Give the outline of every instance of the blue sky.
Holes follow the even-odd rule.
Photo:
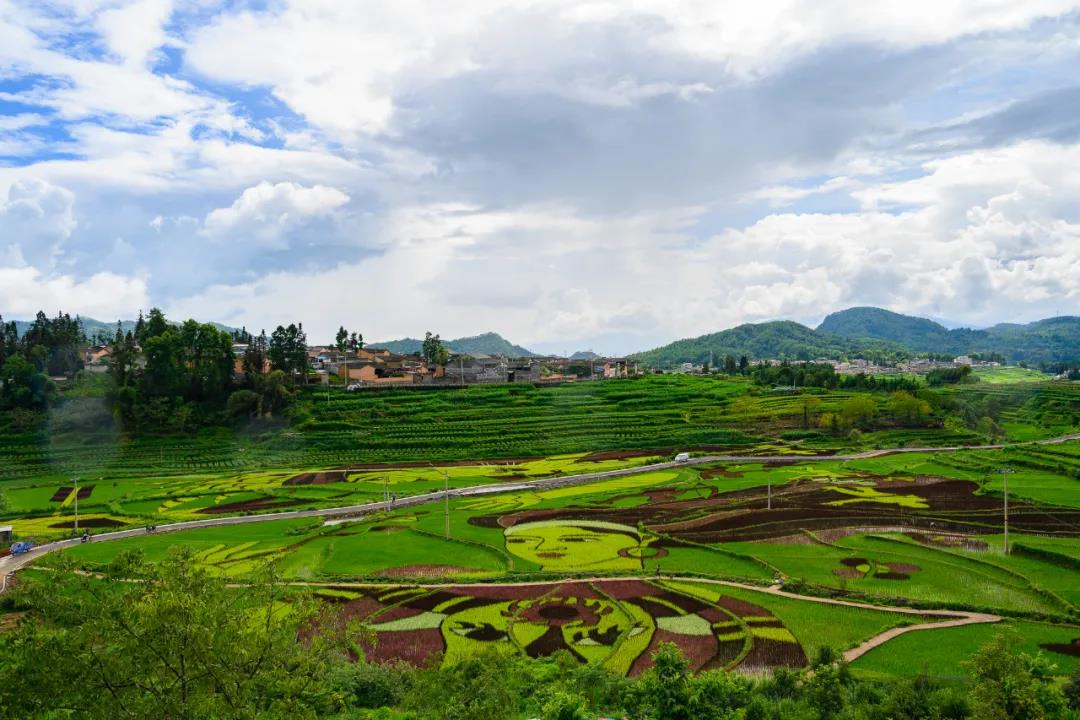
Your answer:
[[[451,337],[493,330],[537,350],[622,353],[747,322],[785,317],[812,324],[830,311],[864,303],[974,325],[1077,313],[1080,302],[1080,92],[1080,0],[943,0],[889,4],[828,1],[698,2],[689,0],[345,3],[327,0],[220,3],[172,0],[33,2],[0,0],[0,315],[23,319],[43,307],[112,320],[157,305],[170,314],[256,328],[302,320],[313,340],[328,339],[341,323],[373,340],[435,332]]]

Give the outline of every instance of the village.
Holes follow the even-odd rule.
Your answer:
[[[333,346],[317,345],[308,347],[309,382],[344,384],[349,391],[392,386],[457,386],[481,384],[524,383],[555,384],[569,382],[622,378],[661,372],[692,374],[708,374],[716,369],[712,364],[683,363],[670,369],[647,368],[626,357],[569,358],[556,356],[509,357],[502,355],[450,351],[444,364],[429,363],[419,353],[399,354],[385,348],[374,347],[340,350]],[[977,368],[999,368],[1000,362],[976,359],[969,356],[958,356],[951,360],[916,358],[888,365],[861,358],[847,359],[818,358],[807,362],[830,365],[838,375],[891,375],[901,373],[923,375],[937,369],[966,367]],[[106,372],[112,349],[106,345],[94,345],[82,351],[85,369],[91,372]],[[234,343],[235,374],[243,374],[242,359],[248,347],[245,343]],[[771,358],[751,361],[756,365],[777,366],[792,360]]]
[[[450,351],[444,364],[429,363],[419,354],[398,354],[384,348],[364,347],[342,351],[333,346],[318,345],[307,348],[308,382],[325,384],[342,383],[351,391],[390,386],[455,386],[481,384],[528,383],[556,384],[568,382],[620,378],[641,374],[642,370],[634,363],[623,357],[596,357],[587,359],[552,356],[509,357],[498,355]],[[84,367],[88,372],[103,373],[108,370],[112,349],[107,345],[93,345],[81,351]],[[242,362],[249,345],[243,343],[233,343],[234,373],[238,376],[244,373]],[[264,372],[270,372],[269,360],[264,360]],[[140,358],[136,364],[141,366],[145,362]]]

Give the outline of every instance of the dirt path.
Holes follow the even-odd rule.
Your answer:
[[[966,617],[932,623],[925,623],[893,628],[865,641],[857,646],[843,653],[843,659],[850,663],[868,652],[905,633],[926,630],[938,629],[985,623],[996,623],[1002,620],[997,616],[972,613]]]

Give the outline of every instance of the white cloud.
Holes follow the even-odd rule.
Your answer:
[[[564,43],[576,27],[633,27],[653,52],[724,64],[734,82],[775,72],[786,63],[833,43],[864,43],[898,49],[941,43],[963,36],[1022,29],[1038,18],[1059,16],[1080,7],[1076,0],[1033,0],[1023,3],[1001,0],[938,0],[889,5],[838,0],[767,0],[755,3],[690,0],[637,0],[621,3],[581,3],[568,0],[544,0],[524,6],[509,0],[487,0],[452,4],[423,0],[398,1],[392,4],[342,3],[331,0],[287,0],[264,11],[225,12],[192,34],[186,60],[193,69],[218,81],[271,88],[276,96],[321,129],[338,137],[391,131],[396,99],[414,85],[471,71],[501,67],[549,85],[548,89],[583,102],[624,108],[644,99],[670,93],[688,99],[713,90],[703,82],[643,81],[630,75],[610,81],[593,75],[585,62],[567,77],[555,72],[576,49]],[[537,22],[554,21],[561,29],[545,35],[535,33]]]
[[[98,15],[97,24],[110,50],[127,65],[144,66],[153,51],[165,43],[166,35],[162,26],[168,19],[172,10],[172,0],[137,0],[119,7],[106,10]]]
[[[774,207],[786,206],[813,196],[850,190],[859,186],[859,182],[851,178],[842,176],[833,178],[816,186],[802,187],[783,185],[767,187],[749,193],[744,197],[748,201],[763,201]]]
[[[615,352],[781,315],[811,321],[829,310],[861,302],[975,322],[1048,315],[1077,300],[1080,149],[1069,141],[1073,112],[1053,114],[1059,145],[1000,139],[1001,148],[961,152],[948,126],[959,119],[984,120],[1041,82],[1034,92],[1072,85],[1080,22],[1061,15],[1080,6],[1080,0],[939,0],[891,7],[834,0],[765,0],[755,3],[662,0],[433,3],[429,0],[372,3],[302,0],[211,7],[167,0],[67,0],[47,4],[0,0],[0,76],[21,83],[0,97],[23,108],[0,122],[0,264],[36,304],[68,292],[80,302],[110,283],[126,301],[144,293],[173,312],[257,327],[302,318],[314,337],[347,322],[374,338],[437,331],[446,336],[496,329],[520,342],[579,342]],[[326,311],[296,297],[356,297],[358,287],[379,300],[377,313],[356,302]],[[911,137],[941,139],[943,151],[927,163]],[[1012,137],[1028,137],[1022,112]]]
[[[82,280],[66,274],[48,275],[32,267],[10,268],[0,267],[0,304],[9,318],[30,318],[40,309],[59,309],[75,314],[107,320],[130,317],[132,308],[149,307],[149,295],[145,279],[120,275],[109,272],[96,273]]]
[[[523,343],[563,341],[571,344],[609,335],[607,351],[624,352],[672,338],[702,334],[744,322],[786,317],[812,323],[829,311],[866,303],[978,324],[1051,315],[1063,303],[1080,301],[1080,223],[1059,218],[1055,210],[1080,193],[1080,148],[1028,143],[1002,152],[985,151],[930,165],[927,177],[866,188],[868,196],[921,197],[919,204],[901,213],[868,209],[847,213],[775,214],[697,243],[688,235],[703,213],[702,207],[600,220],[582,216],[569,207],[541,206],[495,211],[459,204],[416,206],[398,211],[383,229],[384,256],[318,273],[277,273],[251,283],[215,287],[177,304],[183,311],[255,327],[287,319],[302,320],[313,338],[328,337],[343,320],[356,325],[372,338],[387,338],[431,329],[449,337],[493,328]],[[380,300],[378,314],[343,308],[331,313],[308,311],[294,299],[312,294],[350,298],[358,287]],[[959,180],[957,165],[994,169]]]
[[[6,200],[0,202],[0,248],[4,248],[11,258],[19,258],[24,262],[43,268],[51,267],[63,243],[68,240],[77,225],[74,212],[74,195],[68,190],[41,180],[30,179],[14,182],[7,190]]]
[[[349,196],[335,188],[319,185],[307,188],[297,184],[285,182],[274,184],[263,182],[256,186],[248,188],[228,207],[215,209],[208,214],[204,224],[207,232],[215,236],[227,236],[233,241],[257,240],[268,245],[284,247],[286,243],[285,233],[312,219],[330,216],[349,201]]]

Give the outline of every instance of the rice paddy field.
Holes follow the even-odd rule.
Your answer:
[[[59,440],[45,447],[4,436],[2,478],[4,524],[13,524],[19,536],[44,540],[69,534],[77,501],[81,526],[101,531],[147,524],[331,507],[507,482],[519,488],[340,518],[286,518],[81,544],[62,553],[87,571],[98,572],[127,550],[159,560],[183,544],[210,573],[239,580],[272,561],[283,577],[363,621],[379,640],[367,651],[374,659],[450,663],[484,649],[542,656],[558,651],[632,676],[642,673],[660,642],[676,643],[695,667],[753,671],[803,666],[824,647],[845,652],[892,628],[942,619],[944,611],[989,612],[1020,631],[1032,652],[1046,653],[1064,675],[1080,669],[1080,444],[1014,444],[1002,449],[926,450],[843,460],[820,456],[881,447],[941,447],[978,441],[963,428],[887,428],[852,440],[799,430],[803,412],[798,396],[762,392],[737,381],[665,376],[635,381],[543,388],[475,388],[442,392],[390,391],[310,400],[309,414],[289,430],[122,442],[111,448],[86,440],[84,464],[73,444]],[[1013,443],[1076,432],[1080,390],[1074,383],[987,383],[944,391],[999,404]],[[992,624],[903,633],[854,660],[852,670],[868,676],[904,676],[926,669],[944,677],[962,677],[958,664],[994,634]],[[675,450],[742,455],[738,460],[660,469],[646,468]],[[640,472],[565,486],[525,487],[524,481],[627,468]],[[850,393],[821,393],[821,408],[837,407]],[[1009,491],[1009,548],[1004,545],[1004,491]],[[41,568],[58,567],[56,553],[37,561]],[[864,606],[825,604],[820,599],[839,599]],[[78,490],[68,474],[80,466]]]

